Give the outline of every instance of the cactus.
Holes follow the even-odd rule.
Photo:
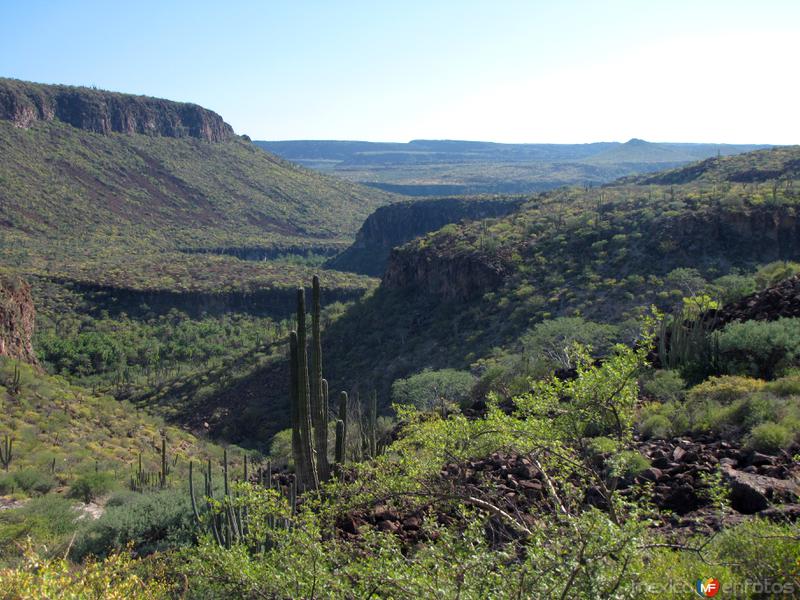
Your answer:
[[[166,438],[162,436],[161,455],[160,487],[163,489],[167,487],[167,478],[169,474],[169,468],[167,460],[166,442]]]
[[[340,418],[336,423],[335,459],[335,462],[339,467],[345,463],[345,453],[346,435],[345,424]]]
[[[9,467],[13,457],[13,439],[7,434],[5,434],[3,442],[0,446],[0,462],[7,473],[9,471]]]
[[[321,294],[319,277],[315,274],[312,280],[312,342],[310,380],[310,409],[316,452],[316,463],[319,479],[326,480],[329,475],[329,467],[327,454],[328,448],[328,420],[326,394],[327,383],[322,376],[322,357],[320,324],[321,302],[320,298]]]
[[[311,396],[309,388],[309,374],[307,360],[305,293],[303,288],[298,288],[297,295],[297,332],[290,332],[290,350],[292,354],[291,367],[293,371],[291,375],[293,432],[293,446],[296,468],[300,479],[299,484],[302,489],[317,489],[319,482],[314,449],[311,408]]]
[[[201,512],[200,503],[196,493],[194,461],[189,462],[189,491],[192,511],[197,525],[201,527],[207,527],[217,544],[222,547],[229,548],[233,545],[247,541],[250,518],[246,508],[239,505],[236,494],[231,492],[228,476],[228,466],[227,449],[223,455],[223,497],[215,501],[213,485],[211,460],[207,461],[206,470],[203,474],[203,497],[206,503]],[[297,493],[296,480],[292,478],[285,491],[279,488],[281,494],[288,502],[292,515],[296,514],[296,501]],[[267,520],[268,527],[273,528],[279,525],[287,529],[292,526],[290,519],[278,519],[273,515],[268,515]],[[268,487],[271,487],[272,476],[271,463],[267,462],[267,475]],[[263,541],[256,544],[259,550],[263,550],[265,546]],[[263,482],[263,470],[259,476]]]
[[[374,390],[370,398],[368,417],[368,425],[367,429],[368,435],[368,442],[369,458],[375,458],[377,454],[377,392]]]
[[[337,426],[336,433],[336,462],[343,465],[346,461],[348,423],[348,397],[347,392],[342,391],[339,398]],[[339,421],[342,423],[341,434],[338,425]],[[340,445],[341,440],[341,455],[339,449]]]
[[[19,395],[21,391],[21,376],[18,364],[17,362],[14,366],[14,372],[13,376],[7,383],[8,392],[13,396]]]

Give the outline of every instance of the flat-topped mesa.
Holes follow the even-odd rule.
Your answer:
[[[217,114],[194,104],[174,102],[161,99],[97,90],[92,88],[39,84],[0,78],[0,120],[10,121],[18,127],[27,128],[39,121],[52,121],[56,119],[80,129],[103,134],[117,133],[146,135],[181,138],[192,137],[212,142],[224,141],[234,136],[233,129]]]

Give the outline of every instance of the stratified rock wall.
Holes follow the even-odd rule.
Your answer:
[[[234,136],[233,130],[219,115],[194,104],[174,102],[155,98],[108,92],[90,88],[55,85],[45,85],[0,78],[0,119],[12,121],[17,127],[28,128],[38,121],[51,121],[56,119],[80,129],[103,134],[117,133],[136,134],[181,138],[192,137],[212,142],[223,141]]]

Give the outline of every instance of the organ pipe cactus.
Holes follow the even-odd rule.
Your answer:
[[[5,434],[3,442],[0,446],[0,463],[3,467],[6,472],[8,472],[10,464],[12,460],[13,446],[13,439],[7,434]]]
[[[320,323],[321,303],[320,281],[318,276],[314,275],[312,282],[312,344],[310,378],[310,409],[314,438],[314,446],[316,450],[316,464],[319,480],[326,480],[329,476],[329,469],[327,453],[328,445],[328,420],[326,391],[327,383],[322,376],[322,357]],[[298,323],[298,333],[300,328]]]

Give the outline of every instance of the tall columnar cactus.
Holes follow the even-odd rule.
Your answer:
[[[7,473],[12,460],[13,446],[13,439],[7,434],[5,434],[3,442],[0,446],[0,462]]]
[[[342,434],[341,438],[342,444],[342,449],[343,453],[341,462],[337,458],[337,462],[344,463],[346,460],[347,440],[348,428],[348,392],[342,391],[339,396],[338,413],[338,421],[342,421]],[[337,448],[339,443],[338,424],[337,426]]]
[[[166,438],[162,436],[161,455],[160,487],[163,489],[167,487],[167,478],[169,473],[169,469],[167,461]]]
[[[335,441],[335,462],[337,466],[344,465],[345,461],[346,439],[346,431],[344,422],[340,419],[336,421],[336,428],[335,432],[336,436]]]
[[[377,455],[377,392],[375,390],[370,397],[368,417],[368,446],[370,458],[375,458]]]
[[[325,390],[326,384],[322,376],[322,359],[320,318],[321,308],[321,294],[319,277],[315,274],[312,280],[312,344],[310,378],[310,399],[311,417],[314,434],[314,446],[316,450],[316,463],[319,479],[325,480],[329,477],[328,450],[328,419]]]
[[[292,374],[292,393],[293,438],[298,440],[295,462],[300,480],[300,489],[318,489],[319,482],[313,438],[311,396],[309,386],[309,374],[307,354],[306,318],[305,309],[305,292],[303,288],[299,288],[297,292],[297,331],[290,335],[290,348],[293,352],[294,357],[291,362],[296,366],[296,375]],[[296,340],[291,339],[296,336]]]

